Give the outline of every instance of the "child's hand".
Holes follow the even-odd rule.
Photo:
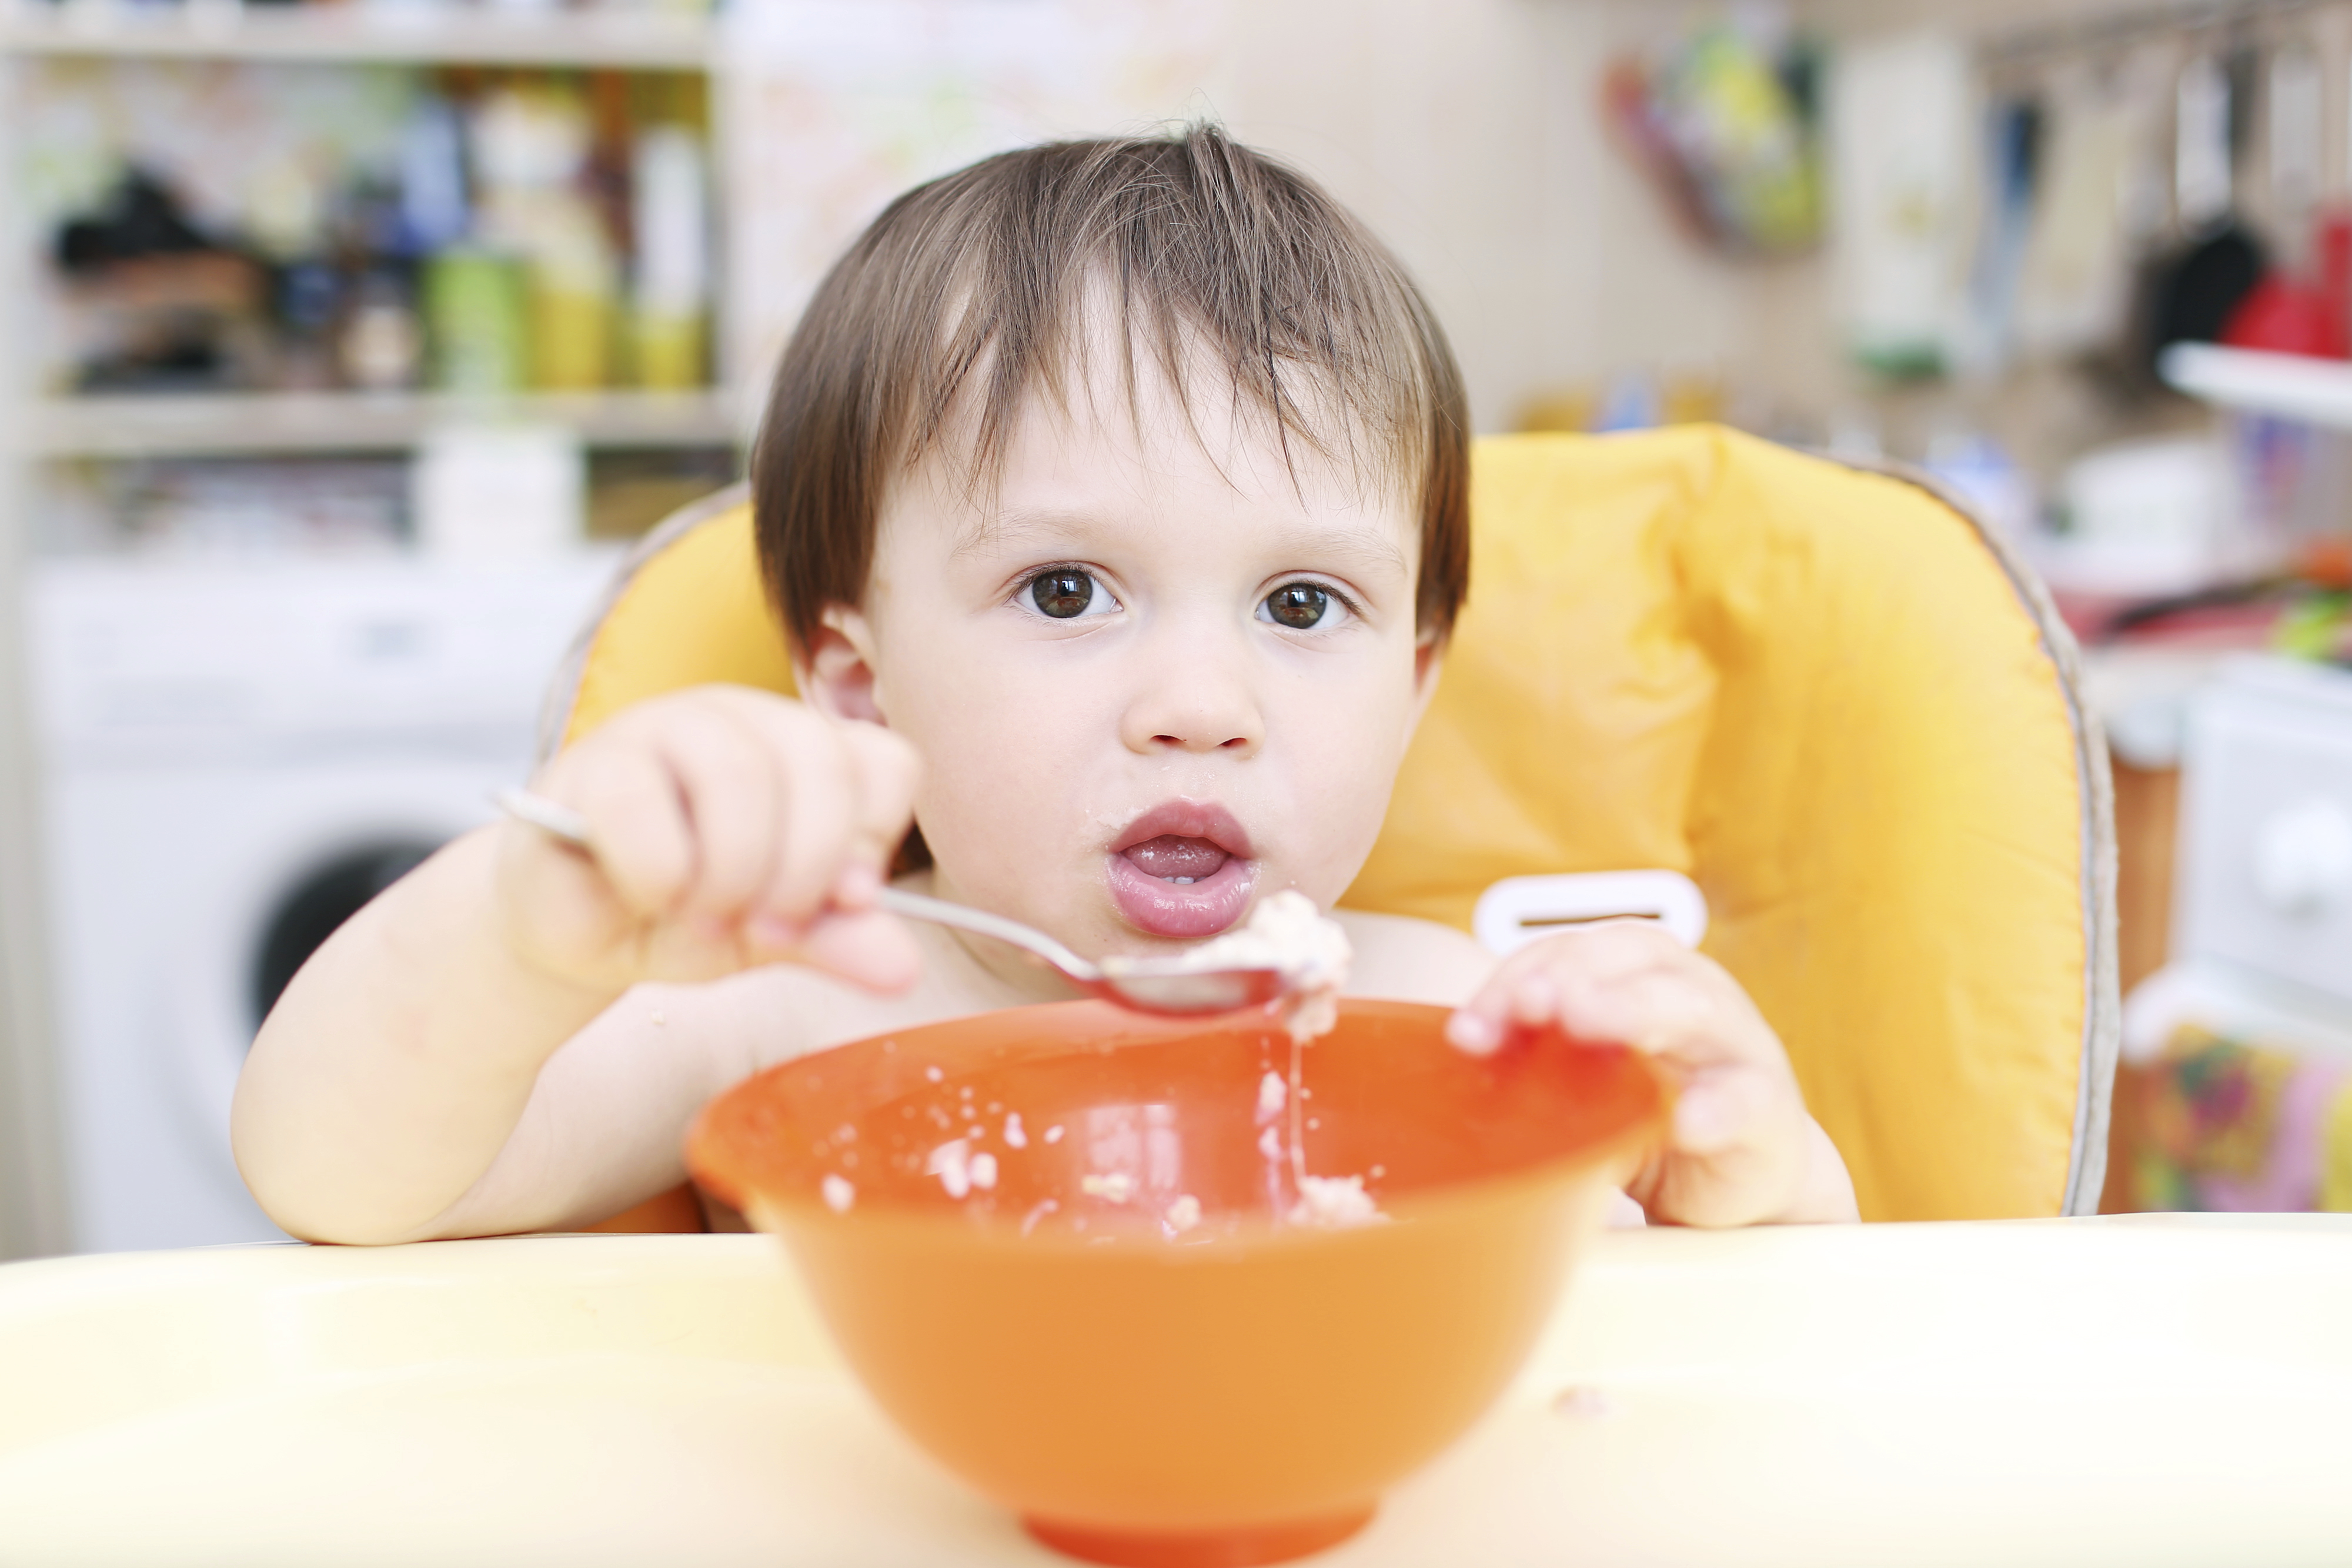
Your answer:
[[[532,789],[585,815],[593,851],[584,853],[520,822],[501,825],[497,894],[509,939],[524,962],[572,983],[613,991],[644,980],[699,981],[782,959],[812,964],[876,990],[902,989],[916,978],[919,955],[904,926],[875,907],[875,895],[909,822],[919,763],[906,742],[877,725],[834,721],[798,703],[749,688],[711,685],[654,699],[626,711],[551,762]]]
[[[1509,957],[1448,1024],[1448,1037],[1461,1049],[1482,1053],[1501,1046],[1512,1026],[1556,1022],[1573,1037],[1629,1043],[1665,1063],[1681,1084],[1666,1146],[1635,1172],[1625,1189],[1654,1218],[1702,1226],[1858,1218],[1850,1178],[1834,1147],[1809,1115],[1781,1043],[1738,984],[1715,962],[1687,949],[1651,921],[1604,922],[1534,943]]]

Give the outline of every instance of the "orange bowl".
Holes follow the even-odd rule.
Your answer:
[[[936,1458],[1022,1515],[1032,1534],[1076,1556],[1145,1567],[1277,1562],[1341,1540],[1369,1519],[1381,1492],[1463,1432],[1503,1389],[1542,1325],[1580,1240],[1599,1227],[1613,1177],[1662,1128],[1667,1092],[1633,1052],[1538,1035],[1479,1060],[1446,1046],[1437,1007],[1349,1000],[1335,1031],[1300,1051],[1294,1095],[1288,1037],[1261,1015],[1164,1021],[1089,1001],[1005,1010],[875,1038],[775,1066],[706,1108],[689,1138],[688,1163],[705,1187],[785,1240],[844,1354],[886,1411]],[[1301,1173],[1324,1207],[1301,1207]]]

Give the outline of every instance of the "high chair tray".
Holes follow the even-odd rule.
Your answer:
[[[1465,1441],[1391,1496],[1373,1527],[1317,1564],[2257,1564],[2352,1561],[2352,1222],[2147,1220],[1613,1233],[1601,1242],[1513,1393]],[[0,1563],[43,1564],[808,1564],[830,1567],[1059,1563],[896,1436],[838,1364],[780,1251],[760,1236],[539,1238],[362,1249],[272,1247],[64,1260],[0,1268]]]

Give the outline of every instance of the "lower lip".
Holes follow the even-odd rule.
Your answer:
[[[1233,925],[1246,907],[1255,881],[1254,863],[1241,856],[1231,856],[1211,876],[1182,885],[1144,873],[1121,853],[1108,855],[1108,886],[1122,916],[1138,930],[1153,936],[1177,940],[1192,940],[1217,935]]]

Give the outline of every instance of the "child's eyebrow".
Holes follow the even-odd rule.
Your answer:
[[[1103,518],[1085,510],[1055,508],[1016,508],[974,520],[961,528],[950,554],[962,558],[984,551],[1011,551],[1037,543],[1084,548],[1108,532]],[[1286,528],[1268,536],[1274,553],[1378,571],[1409,572],[1412,565],[1402,547],[1375,520],[1368,517],[1361,522],[1322,528]]]
[[[950,554],[959,558],[987,550],[1007,549],[1039,541],[1064,543],[1086,541],[1102,532],[1100,518],[1084,510],[1052,508],[1018,508],[981,516],[961,528]]]

